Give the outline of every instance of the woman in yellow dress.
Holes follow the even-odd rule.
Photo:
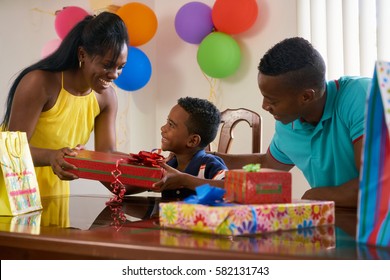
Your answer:
[[[7,109],[2,124],[2,129],[6,130],[27,132],[31,153],[35,167],[41,196],[48,196],[69,194],[69,181],[78,178],[67,170],[76,168],[64,160],[65,155],[76,155],[77,149],[86,144],[92,131],[94,130],[95,150],[103,152],[114,152],[116,148],[116,141],[115,122],[117,110],[117,97],[112,83],[121,73],[126,62],[129,42],[126,27],[120,17],[112,13],[104,12],[96,16],[87,16],[70,31],[56,51],[47,57],[24,69],[16,78],[9,92],[7,103]]]

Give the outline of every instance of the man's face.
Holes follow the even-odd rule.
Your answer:
[[[258,83],[260,91],[263,96],[262,108],[267,111],[274,116],[275,120],[282,122],[283,124],[287,124],[294,121],[302,116],[303,105],[301,102],[301,95],[298,90],[292,88],[287,86],[286,82],[287,77],[284,75],[274,76],[270,76],[259,73],[258,78]]]

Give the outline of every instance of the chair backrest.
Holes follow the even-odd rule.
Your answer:
[[[221,121],[222,125],[220,134],[219,139],[218,148],[218,152],[223,153],[228,153],[234,138],[233,131],[235,127],[238,123],[243,121],[247,122],[252,129],[252,153],[260,153],[261,147],[261,128],[262,120],[260,115],[255,112],[248,109],[241,108],[237,109],[227,109],[221,113]]]

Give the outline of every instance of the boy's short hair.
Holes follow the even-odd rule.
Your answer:
[[[214,104],[207,100],[198,98],[190,97],[184,97],[178,99],[178,103],[185,111],[189,113],[189,117],[186,123],[187,128],[190,133],[198,134],[201,138],[200,147],[204,148],[212,142],[215,138],[217,134],[221,120],[221,116],[220,112]]]

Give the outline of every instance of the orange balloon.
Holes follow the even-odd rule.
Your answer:
[[[154,12],[147,6],[143,4],[135,2],[131,2],[122,6],[117,10],[116,14],[120,16],[125,23],[127,28],[131,47],[132,46],[139,46],[144,44],[150,40],[155,35],[157,28],[157,18]]]

